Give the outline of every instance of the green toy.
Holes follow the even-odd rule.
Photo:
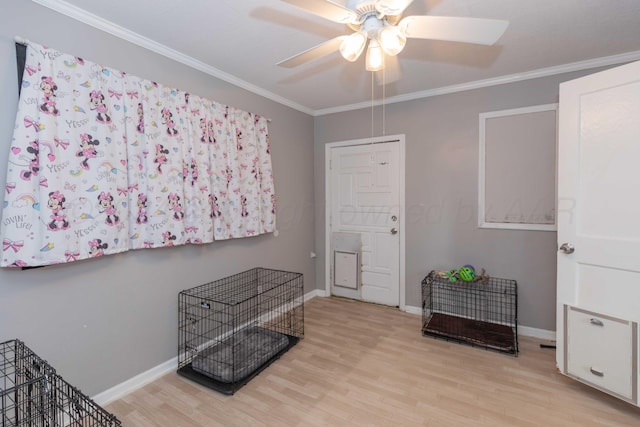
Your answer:
[[[475,271],[468,267],[463,267],[458,270],[458,276],[462,281],[467,282],[471,282],[474,280],[475,276]]]
[[[460,280],[467,283],[478,282],[482,282],[482,284],[487,284],[489,281],[489,275],[487,275],[485,269],[483,268],[480,274],[476,273],[475,269],[471,264],[467,264],[462,267],[458,269],[453,269],[446,271],[440,271],[436,272],[438,276],[442,278],[447,280],[452,283],[456,283],[459,279]]]
[[[446,277],[449,281],[450,282],[454,283],[457,281],[458,277],[458,271],[454,269],[453,269],[446,272],[445,273],[445,279]]]

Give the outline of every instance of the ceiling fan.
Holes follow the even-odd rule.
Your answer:
[[[508,25],[508,21],[465,17],[419,16],[409,16],[402,18],[402,13],[414,0],[346,0],[346,7],[329,0],[282,0],[328,20],[345,24],[354,31],[351,35],[339,36],[279,62],[278,65],[289,69],[339,50],[346,60],[352,62],[358,59],[368,42],[366,57],[366,70],[371,71],[379,71],[385,67],[385,55],[392,58],[403,50],[407,38],[432,39],[490,45],[494,44],[504,33]]]

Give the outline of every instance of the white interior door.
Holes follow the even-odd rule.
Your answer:
[[[338,232],[359,233],[361,241],[361,289],[355,291],[332,284],[332,294],[350,297],[387,305],[398,306],[400,299],[399,284],[400,244],[400,175],[399,146],[398,142],[381,143],[331,148],[330,162],[330,205],[330,229],[332,233]]]
[[[557,263],[557,363],[561,372],[566,372],[567,358],[564,341],[571,343],[571,332],[567,333],[565,305],[575,306],[587,311],[635,322],[640,321],[640,199],[639,195],[640,176],[640,61],[561,84],[560,89],[558,179],[558,243],[559,249]],[[633,356],[628,354],[626,360],[633,362]]]

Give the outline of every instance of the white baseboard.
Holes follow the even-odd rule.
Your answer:
[[[178,365],[178,358],[177,356],[156,366],[121,383],[92,397],[97,404],[104,406],[154,381],[168,373],[177,371]],[[304,294],[304,300],[305,302],[317,296],[321,297],[325,297],[325,291],[317,289]]]
[[[404,308],[404,311],[410,314],[421,315],[422,313],[422,308],[413,306],[409,306],[407,304]]]
[[[552,341],[556,341],[556,332],[554,331],[535,328],[523,326],[518,326],[518,334],[524,336],[530,337]]]
[[[178,358],[176,357],[169,360],[113,387],[92,397],[93,400],[98,404],[102,406],[106,405],[152,382],[170,372],[176,372],[178,365]]]
[[[96,395],[92,399],[98,404],[104,406],[146,385],[171,372],[176,372],[178,365],[178,358],[175,357],[111,388]],[[522,326],[518,326],[519,335],[554,341],[556,337],[555,331],[545,330]],[[316,297],[327,297],[325,290],[316,289],[304,294],[304,302]],[[413,306],[405,306],[404,311],[411,314],[418,315],[422,315],[422,308]]]
[[[306,302],[313,298],[318,297],[326,297],[326,290],[316,289],[309,292],[304,295],[304,301]]]

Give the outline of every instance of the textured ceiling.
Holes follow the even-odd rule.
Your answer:
[[[355,63],[348,63],[337,52],[293,69],[278,67],[277,62],[339,35],[351,33],[345,26],[325,20],[278,0],[193,0],[171,1],[143,0],[69,0],[65,1],[34,0],[42,4],[78,17],[86,12],[130,31],[133,38],[140,35],[205,64],[222,76],[231,76],[230,81],[239,82],[311,114],[321,114],[361,105],[382,96],[382,85],[372,85],[372,74],[365,71],[364,55]],[[640,0],[415,0],[403,15],[466,16],[508,20],[510,24],[502,38],[493,47],[452,42],[409,39],[405,50],[399,55],[400,79],[384,86],[384,95],[389,102],[477,85],[479,81],[500,82],[640,58]]]

